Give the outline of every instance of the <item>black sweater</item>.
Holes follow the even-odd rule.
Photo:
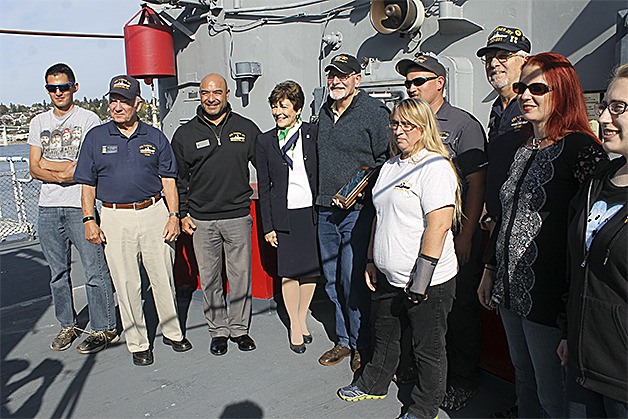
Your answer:
[[[221,123],[215,126],[206,121],[202,115],[202,110],[200,105],[197,109],[197,116],[177,129],[171,141],[179,171],[177,183],[179,193],[181,217],[189,214],[196,219],[207,220],[238,218],[249,214],[252,190],[249,183],[249,161],[254,164],[255,140],[260,131],[254,122],[235,113],[228,107],[226,116]]]
[[[332,198],[338,191],[351,177],[360,166],[377,167],[382,165],[387,159],[387,149],[391,135],[389,127],[389,111],[385,104],[371,97],[365,91],[360,91],[353,99],[351,103],[335,123],[331,107],[333,100],[329,99],[321,109],[318,126],[318,148],[319,184],[316,204],[322,206],[330,206]],[[357,204],[356,209],[361,207]]]
[[[588,254],[585,250],[585,235],[587,220],[592,205],[596,202],[605,182],[626,162],[624,157],[611,162],[596,174],[591,181],[584,185],[573,200],[570,209],[571,220],[568,239],[570,262],[570,285],[566,316],[562,313],[559,323],[568,342],[570,371],[575,375],[577,381],[584,387],[623,402],[628,402],[628,280],[627,276],[628,262],[628,209],[626,204],[599,230],[591,242]]]

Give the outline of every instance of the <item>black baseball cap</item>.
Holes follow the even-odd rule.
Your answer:
[[[324,71],[327,72],[333,68],[339,71],[344,74],[348,74],[352,73],[361,74],[361,67],[360,63],[357,58],[351,55],[345,54],[338,54],[332,58],[331,62],[325,67]]]
[[[421,52],[416,54],[413,59],[403,59],[396,64],[396,71],[403,76],[405,77],[411,67],[419,67],[431,72],[438,76],[446,77],[446,69],[438,60],[434,54]]]
[[[500,26],[495,28],[488,37],[486,46],[478,50],[476,54],[479,58],[483,56],[492,49],[499,49],[513,52],[524,51],[530,54],[531,46],[530,41],[519,28],[511,28],[503,26]]]
[[[120,76],[113,77],[110,83],[110,86],[108,94],[118,94],[126,98],[131,100],[138,96],[141,96],[140,90],[140,86],[138,80],[132,77],[125,75],[118,75]]]

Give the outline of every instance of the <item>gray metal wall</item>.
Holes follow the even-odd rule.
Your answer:
[[[439,1],[428,8],[419,39],[397,34],[383,35],[376,32],[369,21],[369,1],[350,2],[330,0],[292,9],[242,13],[237,16],[229,11],[248,9],[254,7],[287,4],[297,1],[226,0],[216,2],[223,5],[222,11],[190,6],[171,9],[167,12],[194,34],[193,41],[175,28],[177,78],[161,79],[159,85],[164,133],[170,138],[178,126],[193,116],[198,103],[198,83],[205,74],[215,71],[226,76],[234,110],[256,121],[263,131],[274,127],[266,98],[276,83],[289,79],[299,82],[304,89],[308,105],[312,102],[314,89],[325,85],[323,68],[337,52],[344,52],[371,59],[361,82],[364,88],[384,94],[391,91],[403,92],[402,79],[394,70],[394,64],[400,59],[421,51],[431,51],[441,56],[449,71],[449,95],[452,103],[470,111],[482,122],[487,122],[490,105],[495,96],[485,78],[484,67],[474,53],[485,44],[488,34],[498,25],[518,27],[532,40],[532,53],[553,50],[568,57],[579,72],[585,91],[603,91],[612,68],[619,63],[621,50],[626,55],[625,10],[619,19],[617,14],[626,7],[626,0],[457,0],[453,6],[452,15],[462,17],[482,27],[479,31],[463,30],[455,34],[446,22],[439,22]],[[261,63],[263,74],[255,82],[248,96],[241,95],[231,75],[230,63],[249,61]],[[335,52],[321,43],[321,39],[325,34],[342,33],[342,47]],[[344,5],[349,6],[345,12],[325,22],[313,16]],[[302,14],[279,24],[272,18]],[[217,23],[210,26],[206,20],[213,12]],[[307,104],[304,113],[305,120],[313,114]],[[263,24],[262,17],[271,18]],[[224,24],[233,25],[229,31]],[[616,35],[618,28],[624,32]]]

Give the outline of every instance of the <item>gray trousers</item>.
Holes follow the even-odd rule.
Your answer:
[[[197,227],[193,235],[193,243],[199,270],[202,290],[204,295],[204,312],[211,337],[237,337],[248,334],[251,315],[252,282],[251,272],[252,248],[251,244],[252,230],[252,217],[249,215],[241,218],[205,221],[192,218]],[[226,259],[226,272],[229,285],[229,308],[227,311],[226,292],[222,277],[223,251]]]

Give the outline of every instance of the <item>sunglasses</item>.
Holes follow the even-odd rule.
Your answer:
[[[481,56],[481,61],[485,64],[489,63],[493,58],[495,58],[502,63],[506,61],[512,57],[519,54],[503,50],[500,50],[495,52],[496,51],[489,52],[482,57]]]
[[[522,82],[514,83],[512,87],[514,92],[519,95],[523,94],[528,89],[532,95],[538,96],[542,96],[553,90],[553,88],[543,83],[533,83],[529,85]]]
[[[73,87],[75,83],[73,82],[66,82],[68,83],[58,84],[46,84],[45,87],[47,91],[51,93],[55,93],[58,90],[63,93],[68,91]]]
[[[426,77],[421,76],[410,80],[408,80],[404,81],[404,85],[408,90],[413,84],[416,88],[421,86],[427,82],[438,78],[438,76]]]
[[[627,111],[628,103],[621,101],[612,101],[609,103],[603,101],[596,104],[595,107],[595,113],[599,116],[601,116],[603,112],[607,109],[609,110],[610,114],[615,115],[620,115]]]

